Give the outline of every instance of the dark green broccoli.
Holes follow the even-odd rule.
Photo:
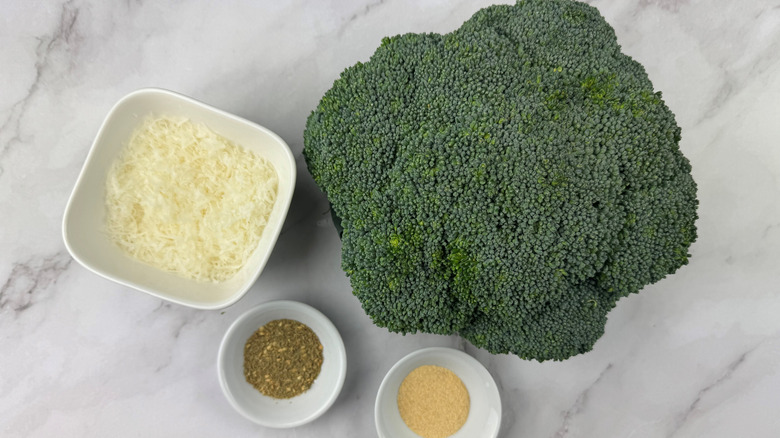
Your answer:
[[[622,53],[613,30],[595,8],[572,0],[530,0],[482,9],[451,34],[407,34],[385,39],[369,61],[347,68],[308,118],[304,135],[306,164],[318,185],[324,190],[343,228],[342,265],[360,302],[374,323],[395,332],[457,333],[492,353],[513,353],[525,359],[560,360],[588,351],[603,333],[607,314],[617,300],[665,277],[687,263],[689,247],[696,237],[697,199],[689,162],[679,151],[680,129],[641,65]]]

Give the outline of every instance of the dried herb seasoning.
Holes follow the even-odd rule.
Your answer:
[[[307,326],[301,322],[289,319],[282,319],[272,321],[259,328],[246,342],[244,350],[244,374],[247,382],[263,394],[278,399],[288,399],[301,394],[309,389],[319,374],[323,361],[323,348],[317,335]]]

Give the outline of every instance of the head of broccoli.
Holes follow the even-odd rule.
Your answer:
[[[697,199],[690,165],[679,149],[680,129],[641,65],[621,52],[613,30],[595,8],[573,0],[524,0],[516,4],[484,8],[450,34],[407,34],[385,39],[369,61],[346,68],[307,120],[304,152],[310,172],[326,194],[342,227],[342,265],[361,304],[374,323],[395,332],[456,333],[493,353],[513,353],[525,359],[561,360],[590,350],[603,333],[607,314],[619,299],[661,279],[687,263],[689,247],[696,237]]]

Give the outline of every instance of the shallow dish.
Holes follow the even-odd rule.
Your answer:
[[[270,255],[280,232],[292,198],[296,177],[295,160],[287,144],[277,135],[263,127],[182,95],[161,89],[142,89],[125,96],[110,111],[97,134],[68,202],[63,219],[63,240],[72,257],[88,269],[103,277],[172,302],[200,309],[217,309],[227,307],[241,298],[258,278]],[[218,283],[194,281],[156,268],[133,259],[112,242],[104,231],[105,213],[105,188],[108,171],[140,123],[151,114],[159,116],[184,117],[195,123],[203,123],[218,134],[265,157],[276,169],[279,179],[277,199],[257,247],[244,267],[231,279]]]
[[[408,374],[418,367],[425,365],[435,365],[450,369],[461,379],[469,393],[470,407],[468,418],[460,430],[450,437],[455,438],[495,438],[499,432],[502,408],[498,389],[490,373],[473,357],[459,350],[449,348],[433,347],[415,351],[398,361],[389,371],[380,385],[375,404],[375,421],[379,438],[419,438],[403,421],[398,410],[397,396],[400,385]]]
[[[341,390],[346,374],[346,354],[343,342],[337,330],[330,320],[317,310],[303,303],[292,301],[272,301],[256,307],[243,314],[230,326],[221,343],[218,356],[218,376],[223,391],[228,401],[238,412],[251,421],[267,427],[286,428],[298,426],[314,420],[324,413],[336,400]],[[278,319],[293,319],[310,327],[318,337],[323,347],[323,363],[320,373],[309,390],[298,396],[290,399],[279,400],[263,395],[246,381],[243,373],[244,347],[249,337],[259,328],[269,322]]]

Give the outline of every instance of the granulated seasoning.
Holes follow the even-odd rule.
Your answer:
[[[397,399],[400,415],[408,427],[423,438],[446,438],[457,432],[463,425],[467,419],[470,408],[470,400],[468,391],[459,377],[449,369],[440,366],[426,365],[417,368],[408,374],[400,386]]]
[[[247,381],[264,395],[279,399],[288,399],[301,394],[309,389],[319,374],[323,361],[323,348],[316,334],[306,325],[298,321],[287,319],[273,320],[259,328],[246,342],[244,350],[244,374]]]

